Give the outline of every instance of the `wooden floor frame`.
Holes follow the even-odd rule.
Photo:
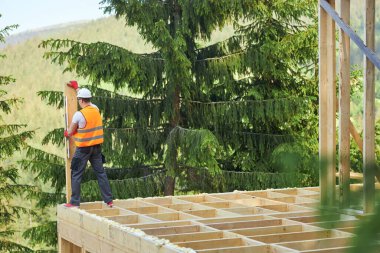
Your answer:
[[[58,206],[59,253],[100,253],[106,252],[135,253],[164,253],[185,252],[214,253],[246,253],[250,252],[261,253],[309,252],[317,253],[328,252],[332,253],[343,252],[349,248],[354,229],[358,224],[357,212],[353,212],[349,215],[330,211],[328,215],[321,216],[319,211],[320,195],[320,187],[310,187],[306,188],[297,188],[275,189],[259,191],[238,191],[226,193],[144,198],[121,200],[115,200],[113,209],[100,202],[90,202],[81,204],[80,208],[67,208],[62,205]],[[352,184],[350,190],[362,190],[362,184]],[[380,188],[377,183],[376,188]]]

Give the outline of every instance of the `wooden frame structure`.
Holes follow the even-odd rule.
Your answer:
[[[379,169],[376,167],[375,156],[375,66],[380,70],[380,60],[374,52],[375,38],[375,0],[364,0],[365,4],[364,12],[365,22],[365,43],[361,40],[349,26],[350,14],[350,0],[339,0],[340,15],[335,11],[336,0],[319,0],[319,123],[319,137],[320,171],[321,202],[324,207],[334,206],[336,183],[335,175],[336,171],[335,161],[336,153],[336,107],[338,103],[339,119],[339,199],[342,208],[349,208],[350,162],[350,133],[363,152],[364,184],[364,212],[369,213],[374,210],[375,188],[375,176],[380,179]],[[364,129],[363,142],[350,121],[350,39],[356,44],[365,56],[364,63],[364,116],[363,125]],[[339,28],[339,101],[337,101],[336,90],[336,42],[335,33],[336,23]]]
[[[179,252],[220,253],[246,253],[250,252],[261,253],[283,253],[299,252],[330,253],[345,252],[350,246],[352,234],[359,221],[356,216],[332,213],[321,216],[319,209],[320,196],[319,187],[276,189],[258,191],[238,191],[226,193],[144,198],[140,198],[124,200],[115,200],[113,209],[100,202],[91,202],[81,204],[80,208],[67,208],[62,205],[58,206],[58,221],[59,253],[98,253],[102,252],[125,253],[175,253]],[[350,184],[351,190],[362,190],[362,184]]]

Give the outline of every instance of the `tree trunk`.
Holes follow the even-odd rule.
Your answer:
[[[175,178],[172,177],[172,176],[168,176],[165,178],[165,182],[164,195],[167,196],[172,196],[174,195],[175,183]]]
[[[179,117],[180,97],[179,87],[177,86],[175,90],[175,93],[173,103],[174,114],[171,122],[171,126],[172,128],[176,127],[179,123],[180,118]],[[165,178],[165,184],[164,195],[167,196],[172,196],[174,195],[175,183],[175,178],[169,175]],[[175,152],[175,161],[173,165],[174,170],[176,171],[178,170],[178,166],[177,161],[178,154],[179,153]]]
[[[180,121],[180,88],[178,84],[177,84],[175,88],[174,96],[173,101],[173,113],[172,118],[170,124],[172,129],[178,126]],[[172,196],[174,195],[175,185],[175,178],[169,175],[167,175],[165,179],[164,195],[167,196]],[[173,16],[173,24],[171,34],[173,37],[173,39],[176,35],[176,31],[179,23],[180,16],[179,18],[179,7],[177,3],[175,1],[174,6],[175,4],[175,10],[176,10]],[[178,170],[178,166],[177,162],[178,154],[179,153],[175,152],[175,157],[173,167],[176,172]]]

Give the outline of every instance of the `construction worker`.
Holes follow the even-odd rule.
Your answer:
[[[91,103],[91,93],[88,89],[84,88],[79,89],[77,81],[71,81],[66,84],[77,91],[77,98],[81,110],[76,112],[73,116],[72,121],[68,129],[64,131],[64,136],[67,138],[73,136],[75,141],[76,148],[71,165],[71,179],[72,193],[70,203],[65,204],[66,207],[79,207],[80,203],[80,186],[83,174],[89,160],[97,177],[103,201],[110,207],[113,207],[112,195],[109,182],[103,166],[101,149],[101,145],[103,142],[103,129],[101,116],[98,107]]]

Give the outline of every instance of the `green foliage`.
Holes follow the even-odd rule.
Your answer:
[[[31,239],[32,245],[35,246],[39,244],[40,243],[46,244],[47,246],[51,246],[53,247],[57,245],[57,235],[56,237],[57,231],[57,225],[56,221],[51,221],[37,227],[33,227],[26,230],[23,234],[24,237],[27,238]],[[39,251],[42,252],[56,252],[52,250],[48,250],[46,251]],[[52,235],[56,235],[54,236],[50,236],[46,238],[47,234]]]
[[[379,247],[380,231],[379,226],[377,226],[377,223],[380,218],[380,205],[377,205],[375,209],[373,214],[363,217],[355,231],[355,236],[352,243],[353,247],[348,251],[349,253],[362,252],[366,252],[371,253],[378,252]]]
[[[65,185],[65,164],[63,158],[43,151],[29,146],[27,150],[27,159],[22,160],[21,163],[24,168],[30,170],[35,173],[37,178],[43,182],[46,183],[50,182],[54,189],[56,193],[62,192]]]
[[[271,188],[300,187],[313,186],[318,185],[318,175],[311,175],[307,173],[291,172],[279,172],[275,173],[267,172],[241,172],[221,170],[219,173],[212,173],[206,168],[197,168],[179,165],[181,171],[177,181],[177,193],[182,194],[190,193],[217,192],[228,192],[236,190],[261,190]],[[158,170],[146,176],[140,177],[129,177],[124,179],[112,180],[110,182],[112,192],[115,198],[120,199],[142,197],[162,196],[164,193],[164,183],[167,172],[163,170]],[[83,201],[93,201],[97,200],[101,197],[97,181],[93,179],[88,181],[86,180],[81,189],[84,197]],[[108,169],[107,176],[111,172]]]
[[[36,93],[41,97],[41,99],[46,101],[47,105],[51,105],[57,107],[55,108],[59,109],[63,108],[64,104],[63,96],[63,92],[59,91],[40,91]]]
[[[166,176],[165,172],[161,171],[157,171],[147,176],[134,178],[134,177],[125,179],[111,180],[110,183],[112,193],[115,199],[121,199],[141,197],[145,197],[162,196],[164,192],[164,179]],[[83,201],[91,201],[98,200],[101,196],[99,191],[98,182],[95,180],[91,180],[83,183],[81,189],[83,196]]]
[[[284,173],[304,174],[309,176],[310,180],[309,183],[312,185],[318,185],[319,177],[319,158],[317,153],[310,152],[311,150],[315,150],[319,143],[308,143],[304,141],[297,141],[293,143],[288,143],[280,145],[276,148],[272,154],[272,160],[275,171],[280,171]]]
[[[185,129],[177,126],[168,134],[167,145],[168,149],[166,153],[167,158],[165,163],[166,169],[168,169],[170,174],[174,176],[179,173],[176,166],[172,166],[178,162],[195,167],[206,167],[213,175],[220,170],[217,162],[214,158],[219,148],[219,144],[216,138],[209,130],[203,129],[194,129],[196,130]],[[175,158],[175,161],[171,160]]]
[[[0,85],[2,86],[0,92],[0,252],[33,252],[30,248],[19,243],[12,238],[16,231],[11,228],[16,223],[22,214],[31,213],[30,210],[22,206],[13,204],[12,200],[17,197],[26,197],[28,193],[33,192],[33,186],[18,184],[19,172],[14,163],[8,160],[18,151],[27,146],[26,140],[33,138],[34,131],[25,131],[25,125],[21,124],[8,124],[4,121],[3,116],[12,112],[15,106],[22,102],[20,98],[8,98],[7,93],[3,88],[16,80],[10,76],[0,76]],[[0,43],[3,43],[9,31],[18,26],[9,26],[0,30]],[[2,53],[0,59],[5,57]]]

